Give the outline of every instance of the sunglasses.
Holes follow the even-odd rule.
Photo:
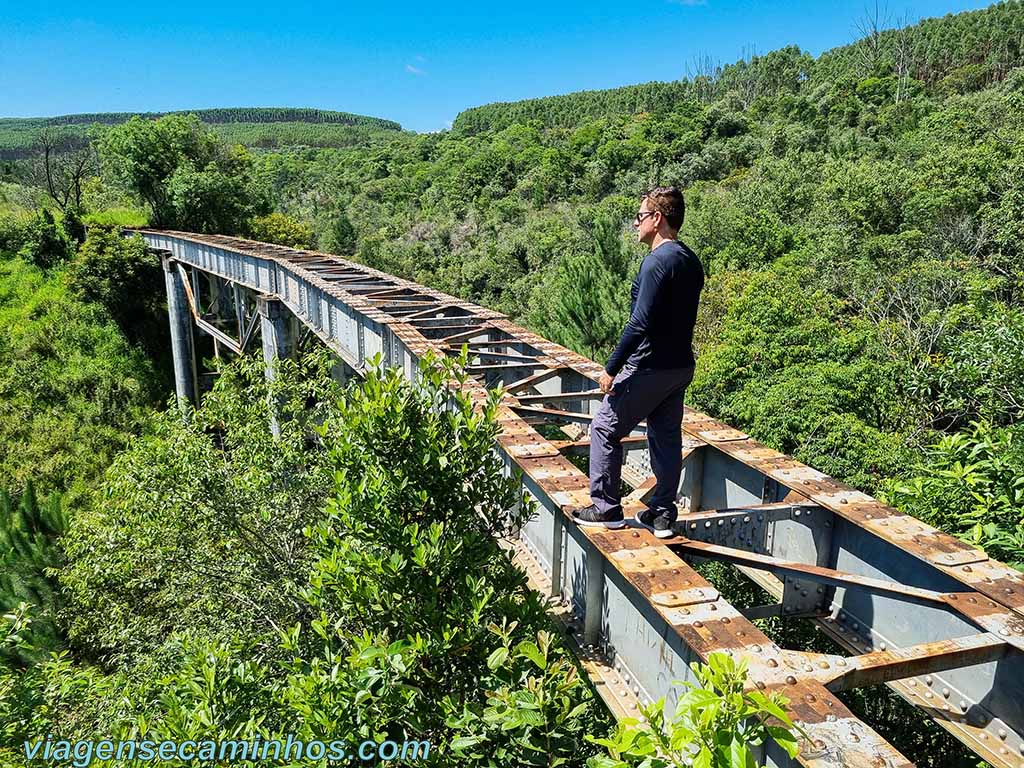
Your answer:
[[[654,215],[660,212],[656,211],[648,211],[646,212],[638,212],[635,217],[633,222],[634,226],[639,226],[640,223],[647,218]]]

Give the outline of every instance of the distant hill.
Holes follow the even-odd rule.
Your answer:
[[[168,114],[194,114],[227,140],[253,147],[270,148],[290,146],[341,147],[364,143],[371,134],[402,131],[401,125],[394,121],[344,112],[302,108],[222,108],[171,112],[109,113],[88,113],[39,118],[0,118],[0,159],[17,159],[32,156],[40,130],[51,128],[58,130],[64,146],[70,148],[84,144],[90,127],[97,124],[107,126],[120,124],[135,116],[152,119]]]
[[[508,102],[496,102],[464,110],[454,119],[453,132],[458,135],[470,135],[531,121],[545,128],[567,128],[600,118],[670,111],[686,100],[711,102],[734,90],[749,108],[758,97],[798,92],[805,85],[830,87],[858,70],[893,71],[892,56],[903,53],[912,70],[906,74],[929,87],[956,92],[976,91],[1002,79],[1024,57],[1024,2],[1008,0],[980,10],[927,19],[903,29],[890,29],[826,52],[816,59],[792,46],[725,66],[704,66],[692,77],[670,82],[653,82],[602,90],[593,90]]]

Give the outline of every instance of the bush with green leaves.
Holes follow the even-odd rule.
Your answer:
[[[164,277],[159,258],[147,249],[141,235],[125,236],[120,227],[93,224],[68,271],[71,288],[81,299],[104,306],[130,341],[143,347],[151,359],[162,362],[161,369],[166,372],[172,367],[168,358],[169,344]],[[169,376],[165,381],[165,388],[170,389]]]
[[[466,373],[449,362],[437,365],[428,358],[421,366],[415,387],[396,370],[371,371],[360,386],[347,389],[336,418],[325,422],[320,432],[332,436],[331,459],[337,485],[324,515],[310,530],[310,542],[318,558],[301,596],[313,621],[291,629],[286,644],[294,656],[284,695],[299,734],[324,737],[332,726],[364,738],[429,739],[443,750],[457,749],[485,766],[499,754],[519,755],[525,764],[555,765],[559,759],[577,763],[584,729],[598,720],[590,687],[570,667],[566,650],[543,633],[549,624],[539,598],[497,545],[496,537],[515,532],[533,512],[516,478],[507,476],[494,444],[499,428],[494,419],[500,394],[493,390],[479,415],[465,394],[451,394],[445,382],[465,383]],[[543,709],[540,718],[527,712],[522,723],[472,743],[499,699],[510,696]],[[540,688],[551,689],[556,701],[536,701]],[[348,673],[338,675],[334,665],[345,662]],[[524,652],[533,642],[537,653]]]
[[[62,264],[69,260],[74,252],[74,247],[63,227],[48,209],[40,209],[26,229],[22,246],[18,253],[20,257],[44,269],[48,269]]]
[[[313,245],[313,231],[311,225],[279,212],[273,212],[264,216],[257,216],[250,220],[248,234],[251,239],[262,242],[273,243],[299,249],[310,249]]]
[[[276,440],[269,430],[270,394],[262,360],[248,357],[222,369],[217,384],[185,421],[174,407],[155,418],[147,434],[114,460],[96,504],[75,517],[64,545],[70,562],[62,575],[72,642],[93,656],[130,658],[153,652],[175,631],[190,629],[241,631],[265,641],[275,626],[292,623],[303,609],[291,589],[309,566],[310,556],[302,530],[317,521],[331,484],[325,443],[308,439],[311,431],[330,408],[337,391],[326,373],[327,360],[318,355],[298,363],[286,359],[279,362],[280,375],[273,383],[273,398],[279,410],[281,434]]]
[[[755,689],[747,690],[746,660],[738,661],[725,653],[712,653],[705,664],[693,661],[690,666],[698,682],[685,682],[671,717],[665,713],[666,703],[664,697],[643,708],[643,717],[622,720],[614,737],[589,739],[609,750],[608,754],[589,759],[588,768],[726,768],[756,768],[767,744],[773,742],[792,758],[799,753],[798,736],[806,736],[785,711],[789,701],[781,692],[773,691],[767,694]]]
[[[1024,432],[1020,426],[1000,428],[984,422],[976,422],[971,431],[946,435],[927,449],[922,460],[907,480],[893,480],[886,484],[885,493],[887,500],[903,511],[982,548],[990,555],[1024,572]]]

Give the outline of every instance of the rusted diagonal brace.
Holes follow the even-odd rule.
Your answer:
[[[524,395],[517,398],[521,404],[569,402],[598,399],[602,399],[606,394],[599,390],[587,390],[585,391],[551,394]]]
[[[1010,648],[996,635],[987,632],[979,634],[864,654],[846,660],[846,668],[826,683],[826,687],[835,692],[929,674],[996,661],[1004,657]],[[831,669],[843,670],[838,664],[832,664]]]
[[[437,302],[433,308],[411,314],[405,317],[406,321],[413,319],[420,319],[419,316],[426,315],[436,312],[441,312],[458,308],[450,303]],[[447,316],[445,317],[457,318],[471,318],[473,315],[463,314],[461,315]]]
[[[184,266],[179,263],[177,266],[185,291],[187,299],[195,325],[226,346],[236,354],[242,354],[243,348],[241,344],[223,331],[202,318],[199,313],[197,303],[193,293],[189,278]]]
[[[683,550],[710,559],[723,561],[778,573],[789,574],[806,577],[814,581],[834,586],[861,589],[872,592],[892,596],[912,602],[949,607],[945,593],[922,589],[884,580],[844,572],[820,566],[814,566],[737,549],[694,541],[688,539],[681,543],[672,543],[672,549]]]
[[[540,417],[550,421],[557,421],[562,420],[574,423],[591,423],[594,417],[593,415],[556,409],[516,405],[512,402],[509,406],[513,411],[519,415],[532,415]]]
[[[452,342],[461,341],[465,339],[469,339],[491,329],[490,327],[485,325],[479,325],[479,326],[469,330],[446,336],[442,339],[447,345],[452,346]]]
[[[532,346],[527,343],[517,339],[503,339],[500,340],[464,342],[469,348],[471,352],[477,347],[512,346],[520,345],[523,346]],[[461,345],[451,344],[447,344],[448,347],[456,351],[461,349]]]
[[[563,453],[584,453],[589,449],[591,442],[588,438],[578,440],[559,440],[551,441],[553,446]],[[630,436],[622,438],[620,442],[624,450],[639,450],[647,447],[648,443],[648,438],[644,435],[639,436]]]
[[[561,367],[551,368],[523,378],[509,384],[505,389],[507,393],[511,394],[541,383],[549,379],[560,375],[569,369],[563,366]]]
[[[492,358],[500,360],[516,361],[521,362],[535,362],[539,360],[538,356],[512,353],[501,353],[470,349],[468,352],[468,357]],[[459,354],[461,350],[453,347],[445,350],[447,352],[453,354]]]

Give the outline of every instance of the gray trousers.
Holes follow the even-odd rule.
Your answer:
[[[621,515],[621,474],[623,452],[620,441],[630,433],[646,417],[650,462],[658,484],[646,505],[656,513],[667,513],[673,521],[676,516],[676,502],[681,472],[681,430],[684,391],[694,376],[694,367],[637,371],[628,363],[615,377],[612,391],[605,396],[592,423],[590,435],[590,493],[592,501],[600,512]]]

